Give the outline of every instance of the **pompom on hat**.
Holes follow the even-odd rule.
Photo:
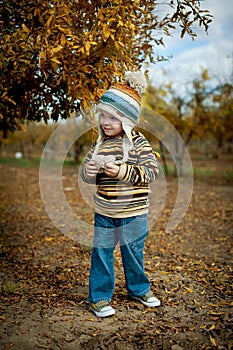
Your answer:
[[[146,80],[144,75],[139,71],[135,72],[131,71],[126,73],[124,81],[115,85],[110,87],[102,96],[99,101],[96,107],[96,112],[105,111],[109,113],[116,118],[121,121],[124,132],[123,141],[123,159],[117,164],[126,162],[128,158],[128,152],[133,148],[133,144],[131,134],[132,129],[136,124],[140,113],[141,103],[141,96],[146,87]],[[104,139],[104,134],[102,129],[99,125],[99,135],[95,149],[92,158],[94,161],[97,157],[100,146]]]

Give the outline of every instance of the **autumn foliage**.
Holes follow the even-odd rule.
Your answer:
[[[36,121],[52,119],[56,121],[59,117],[67,118],[71,111],[79,111],[97,101],[102,93],[113,80],[119,79],[127,69],[138,68],[145,62],[157,60],[155,49],[156,45],[163,44],[163,37],[170,34],[178,25],[181,29],[181,37],[186,33],[194,37],[192,26],[196,22],[207,30],[212,17],[207,11],[201,10],[199,2],[194,0],[171,0],[166,4],[161,4],[154,1],[142,0],[131,1],[127,0],[115,0],[110,2],[105,0],[89,1],[64,0],[60,1],[39,0],[35,2],[28,0],[3,0],[0,4],[1,21],[0,54],[0,128],[5,134],[9,130],[15,130],[22,121]]]

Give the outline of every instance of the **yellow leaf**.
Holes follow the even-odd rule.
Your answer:
[[[62,47],[64,46],[60,45],[56,47],[55,47],[50,51],[50,55],[52,56],[56,53],[62,50],[64,48]]]
[[[27,64],[28,64],[28,61],[24,59],[19,59],[19,62],[23,62]]]
[[[200,328],[202,329],[206,329],[206,325],[204,324],[205,325],[201,325]]]
[[[54,17],[54,15],[51,15],[48,20],[46,24],[47,27],[49,27]]]
[[[181,294],[193,293],[193,289],[189,288],[187,288],[185,287],[186,290]]]
[[[64,33],[68,33],[68,30],[64,28],[59,25],[57,27],[60,31]]]
[[[62,33],[61,38],[61,44],[63,47],[66,43],[66,38],[64,34],[65,33]]]
[[[117,41],[115,41],[114,44],[117,50],[119,50],[120,49],[119,45]]]
[[[52,59],[51,57],[51,61],[52,61],[58,64],[62,64],[61,63],[57,58],[53,57]]]
[[[215,338],[213,338],[210,334],[210,340],[212,345],[216,347],[217,346]]]
[[[109,37],[111,33],[108,29],[109,28],[104,27],[103,30],[103,40],[106,41]]]
[[[45,241],[50,242],[51,240],[52,242],[54,238],[52,237],[45,237]]]
[[[135,29],[135,26],[132,22],[129,26],[132,31],[136,30]]]
[[[83,53],[85,52],[85,48],[83,47],[82,47],[77,51]]]
[[[25,31],[27,33],[29,33],[29,29],[27,28],[25,24],[22,24],[22,28],[24,32]]]
[[[123,47],[125,47],[124,43],[123,43],[120,41],[118,41],[118,44]]]
[[[210,331],[216,328],[215,324],[214,324],[207,330]]]
[[[15,101],[14,101],[10,98],[6,96],[5,95],[4,99],[10,102],[15,105],[16,105]]]
[[[90,42],[88,42],[90,41],[86,42],[85,47],[86,50],[89,54],[90,46]]]
[[[98,322],[98,320],[97,319],[89,318],[86,320],[93,322]]]

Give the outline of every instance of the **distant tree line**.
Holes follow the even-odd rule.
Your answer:
[[[153,124],[154,131],[156,132],[156,112],[164,117],[173,125],[184,140],[184,145],[194,152],[194,156],[199,154],[206,158],[220,157],[224,153],[232,153],[233,143],[233,86],[229,81],[219,83],[216,80],[209,84],[212,79],[209,75],[207,70],[203,70],[201,74],[192,80],[186,90],[186,94],[181,96],[178,90],[174,89],[172,82],[158,87],[154,87],[152,80],[149,84],[146,91],[143,96],[143,105],[145,108],[142,117],[147,123]],[[23,157],[29,157],[40,156],[49,138],[59,123],[45,125],[47,124],[40,122],[38,123],[31,123],[24,127],[23,130],[10,133],[7,138],[0,137],[2,155],[13,155],[14,152],[18,151],[22,152]],[[84,154],[91,144],[96,138],[96,130],[90,122],[86,129],[73,145],[69,145],[70,137],[70,133],[80,129],[79,119],[74,115],[72,119],[73,123],[66,127],[66,123],[63,121],[63,131],[61,137],[56,142],[62,144],[68,144],[67,158],[71,161],[77,163],[81,161]],[[161,142],[155,137],[147,132],[146,123],[143,131],[153,145],[155,151],[158,151],[166,168],[166,162],[169,161],[169,153]],[[182,163],[182,149],[177,149],[177,157]],[[48,157],[53,157],[53,149],[48,150]],[[150,113],[146,113],[146,111],[155,111],[154,115]]]

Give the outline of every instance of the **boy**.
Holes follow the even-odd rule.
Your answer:
[[[158,176],[158,166],[151,146],[142,134],[133,130],[139,116],[141,104],[141,96],[146,84],[144,76],[139,72],[128,72],[125,81],[112,87],[104,93],[97,106],[99,135],[96,144],[88,154],[81,172],[82,179],[86,182],[97,185],[97,191],[94,196],[95,213],[94,234],[89,283],[89,294],[88,299],[92,312],[98,317],[112,316],[116,312],[110,304],[114,290],[114,249],[119,241],[126,283],[126,287],[129,297],[136,299],[145,305],[151,307],[159,306],[160,302],[153,294],[150,289],[150,282],[144,271],[143,253],[145,240],[148,234],[148,229],[149,185]]]

